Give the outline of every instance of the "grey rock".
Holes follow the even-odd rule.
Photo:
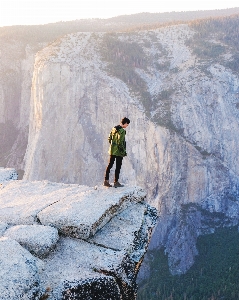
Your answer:
[[[118,189],[107,189],[102,187],[101,189],[92,190],[74,195],[70,197],[66,197],[60,201],[49,206],[40,212],[37,216],[42,224],[56,227],[63,233],[68,236],[85,239],[87,239],[92,236],[110,220],[115,215],[119,213],[131,202],[144,200],[145,193],[141,188],[135,187],[126,187]]]
[[[4,236],[0,240],[0,254],[6,249],[1,262],[1,271],[6,273],[6,269],[15,272],[8,289],[7,281],[12,275],[0,284],[0,294],[4,294],[3,299],[41,299],[57,300],[78,298],[83,299],[91,299],[95,298],[104,300],[113,299],[135,299],[137,290],[136,283],[136,276],[140,265],[146,251],[157,216],[156,211],[144,202],[146,194],[141,188],[128,186],[118,189],[113,188],[109,189],[102,186],[96,189],[84,186],[61,184],[46,182],[34,182],[18,181],[14,182],[5,182],[0,192],[0,218],[8,220],[10,224],[0,223]],[[63,235],[59,238],[57,228],[70,237]],[[22,270],[24,263],[30,266],[30,270]],[[18,222],[28,223],[33,222],[33,224],[10,225]],[[51,226],[39,225],[39,222],[49,222]],[[20,273],[22,277],[18,286],[18,279]],[[90,238],[99,231],[95,239]],[[27,272],[35,273],[29,277]],[[29,283],[27,288],[25,282]],[[108,235],[107,239],[104,235]]]
[[[125,210],[113,218],[99,231],[89,241],[105,247],[110,248],[115,250],[124,251],[128,253],[134,260],[138,262],[143,256],[146,251],[145,246],[146,248],[148,244],[149,236],[151,233],[152,229],[155,225],[157,218],[156,212],[149,215],[148,206],[145,204],[135,203],[131,203]]]
[[[134,242],[135,236],[139,231],[144,221],[144,217],[146,210],[146,205],[142,204],[133,203],[128,206],[125,210],[113,218],[99,231],[89,240],[97,244],[116,250],[123,250],[131,253],[134,248]],[[123,235],[123,239],[121,238]]]
[[[4,233],[4,236],[16,240],[19,244],[25,248],[33,254],[39,257],[46,256],[50,251],[54,249],[59,238],[57,229],[49,226],[37,225],[18,225],[10,228]]]
[[[16,180],[18,179],[18,175],[15,169],[11,168],[0,168],[0,184],[6,181],[12,180]]]
[[[8,227],[8,224],[1,222],[0,223],[0,238],[2,236]]]
[[[89,187],[76,185],[70,185],[58,183],[52,183],[48,181],[38,182],[17,181],[13,181],[4,184],[2,189],[0,189],[0,221],[3,222],[14,225],[28,225],[37,224],[37,214],[42,210],[52,204],[63,199],[64,198],[70,196],[77,195],[77,194],[90,189]]]
[[[88,299],[85,291],[81,292],[87,282],[89,286],[93,282],[100,285],[98,289],[98,294],[102,284],[103,282],[102,289],[106,282],[112,282],[111,291],[108,295],[109,299],[114,299],[113,295],[117,295],[116,299],[120,299],[117,291],[121,290],[121,298],[123,293],[127,295],[135,292],[135,288],[131,281],[130,273],[134,273],[135,264],[132,263],[124,251],[116,251],[95,245],[79,239],[61,238],[57,248],[55,252],[44,260],[46,266],[43,273],[41,275],[41,281],[45,290],[49,300],[61,299],[64,294],[67,300],[66,294],[72,293],[70,290],[78,289],[79,293],[76,293],[77,296],[84,299]],[[94,288],[87,292],[90,300],[94,295]],[[123,289],[123,285],[127,285],[128,288]],[[106,290],[110,290],[109,286]],[[108,299],[103,297],[102,299]]]
[[[1,264],[0,273],[0,296],[1,300],[17,300],[21,299],[28,300],[36,300],[40,298],[41,291],[40,290],[39,266],[38,265],[37,259],[32,256],[27,250],[22,247],[15,241],[5,237],[1,237],[0,240],[0,266]]]

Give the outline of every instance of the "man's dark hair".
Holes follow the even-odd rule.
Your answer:
[[[121,121],[122,125],[127,124],[125,123],[129,124],[130,122],[130,120],[126,117],[124,117]]]

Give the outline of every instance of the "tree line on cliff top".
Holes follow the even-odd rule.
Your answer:
[[[192,11],[157,13],[141,13],[130,15],[124,15],[107,19],[84,19],[53,23],[41,25],[19,25],[0,27],[0,37],[10,41],[14,39],[30,42],[49,42],[70,33],[81,32],[101,32],[124,31],[152,29],[171,24],[176,24],[184,22],[190,22],[199,19],[222,17],[229,16],[233,14],[239,14],[239,6],[238,8],[234,8],[218,10]]]

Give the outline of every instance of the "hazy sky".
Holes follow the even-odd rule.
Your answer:
[[[79,19],[88,18],[106,18],[126,14],[131,14],[143,12],[162,12],[179,11],[200,10],[221,9],[226,8],[239,7],[239,2],[234,0],[228,0],[224,2],[216,0],[202,0],[198,1],[188,0],[130,0],[0,0],[0,26],[27,24],[40,24]]]

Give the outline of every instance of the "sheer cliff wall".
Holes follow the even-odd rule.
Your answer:
[[[32,78],[34,67],[35,53],[40,49],[46,45],[46,43],[26,43],[18,39],[9,39],[0,37],[0,108],[0,132],[1,136],[0,153],[0,162],[1,166],[6,166],[15,167],[18,171],[20,177],[22,177],[24,168],[24,163],[23,161],[26,150],[28,139],[29,125],[30,105]]]

